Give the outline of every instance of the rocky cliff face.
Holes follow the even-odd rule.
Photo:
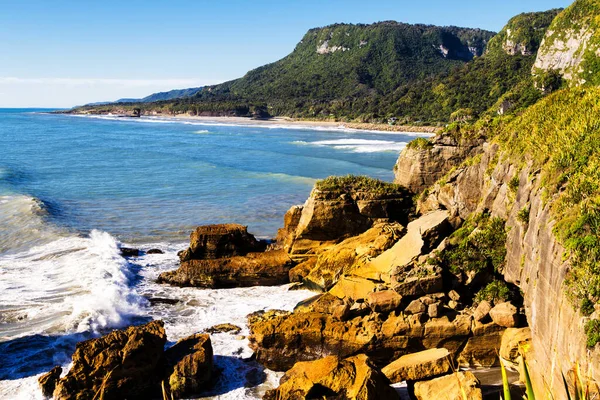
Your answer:
[[[587,349],[584,328],[585,318],[576,311],[566,297],[563,285],[570,264],[562,258],[565,251],[554,235],[553,228],[555,224],[550,213],[551,202],[545,201],[540,182],[540,171],[532,168],[531,163],[520,169],[502,154],[496,144],[483,143],[476,158],[477,162],[466,163],[452,171],[440,182],[432,186],[422,198],[418,206],[419,211],[423,213],[438,209],[447,210],[451,216],[466,218],[473,213],[488,211],[493,215],[505,219],[508,230],[506,262],[503,273],[506,280],[519,286],[523,293],[525,311],[532,334],[532,349],[527,357],[536,389],[540,396],[545,396],[549,390],[556,399],[566,398],[562,375],[566,376],[576,363],[596,380],[600,379],[600,351]],[[423,152],[419,161],[424,171],[438,169],[438,163],[427,161],[433,155]],[[398,163],[404,163],[403,158],[408,156],[403,152]]]
[[[575,86],[588,83],[596,84],[600,82],[598,75],[600,71],[597,66],[597,59],[600,54],[600,34],[598,30],[598,17],[600,13],[600,7],[596,1],[590,0],[578,0],[557,16],[548,29],[538,52],[533,69],[534,73],[539,74],[550,71],[556,71],[565,79]]]

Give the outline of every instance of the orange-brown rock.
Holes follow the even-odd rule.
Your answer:
[[[38,378],[38,383],[40,388],[42,392],[43,397],[47,398],[48,397],[52,397],[56,384],[59,379],[63,369],[59,366],[55,366],[50,372],[44,374]]]
[[[479,381],[470,371],[465,372],[457,372],[427,381],[416,382],[414,386],[414,395],[419,400],[464,400],[466,398],[470,400],[482,400],[482,393],[479,387]]]
[[[392,290],[382,290],[384,291],[372,292],[367,295],[366,302],[369,307],[375,312],[388,313],[397,309],[400,307],[402,300],[402,296]]]
[[[395,383],[405,381],[417,381],[433,377],[447,373],[451,369],[452,365],[451,356],[448,350],[444,348],[438,348],[421,351],[403,356],[382,368],[382,372],[391,382]]]
[[[330,398],[354,400],[393,400],[399,398],[395,390],[389,386],[390,383],[386,377],[375,368],[367,356],[363,354],[343,359],[333,356],[326,357],[315,361],[296,363],[281,379],[279,387],[266,393],[263,399],[268,400],[297,400],[323,398]]]
[[[168,366],[167,379],[171,392],[175,398],[196,394],[211,383],[213,368],[213,352],[209,334],[196,334],[179,341],[165,352],[166,359]]]
[[[347,302],[329,293],[324,293],[312,297],[299,303],[294,310],[296,312],[315,312],[330,315],[337,319],[343,320],[349,315],[350,309],[350,304]]]
[[[235,256],[243,256],[250,252],[255,252],[264,249],[264,244],[256,240],[254,236],[248,233],[247,227],[237,224],[216,224],[212,225],[206,225],[197,227],[190,235],[190,247],[179,255],[182,262],[194,259],[198,260],[213,259]]]
[[[125,330],[117,330],[103,337],[88,340],[78,343],[72,359],[72,366],[67,375],[59,380],[54,391],[54,398],[59,400],[82,399],[93,399],[101,390],[103,399],[107,400],[116,399],[148,399],[159,394],[164,371],[163,348],[166,342],[166,337],[162,321],[153,321],[142,326],[130,327]]]
[[[168,283],[178,286],[187,286],[211,288],[222,288],[256,286],[260,285],[265,286],[285,284],[289,282],[289,272],[294,264],[286,252],[282,250],[274,250],[261,253],[250,253],[245,256],[239,256],[210,260],[193,260],[182,262],[178,270],[161,273],[157,281],[161,283]]]

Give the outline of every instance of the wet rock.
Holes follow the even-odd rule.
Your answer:
[[[178,303],[181,301],[178,299],[163,298],[155,297],[150,297],[152,298],[147,298],[147,299],[151,306],[154,306],[158,304],[164,304],[173,305]]]
[[[263,399],[268,400],[294,400],[324,398],[333,398],[359,400],[374,400],[387,399],[391,400],[399,398],[394,389],[390,387],[388,379],[375,368],[367,356],[361,354],[356,356],[343,359],[333,356],[310,362],[300,362],[296,364],[281,378],[279,387],[266,393]]]
[[[368,294],[366,300],[367,305],[375,312],[388,313],[395,310],[400,307],[402,301],[402,297],[397,292],[390,290],[382,290],[384,291],[373,292]]]
[[[479,303],[474,312],[473,315],[474,320],[479,321],[485,320],[489,315],[489,313],[492,308],[492,306],[488,301],[484,300]]]
[[[517,326],[518,319],[517,308],[509,302],[501,303],[490,310],[489,314],[493,321],[498,325],[509,328]]]
[[[414,386],[414,395],[419,400],[464,400],[465,397],[470,400],[482,400],[482,393],[479,387],[479,381],[470,371],[465,372],[457,372],[427,381],[416,382]]]
[[[140,254],[140,250],[138,249],[125,247],[121,247],[120,250],[120,254],[124,257],[138,257]]]
[[[100,338],[87,340],[77,344],[72,360],[72,366],[67,375],[59,380],[54,391],[54,398],[60,400],[93,398],[102,390],[103,399],[146,399],[160,394],[160,383],[163,378],[163,349],[166,342],[166,337],[162,321],[153,321],[142,326],[130,327],[125,330],[117,330]]]
[[[179,341],[165,352],[169,372],[167,374],[170,390],[175,398],[179,398],[197,393],[211,383],[213,368],[213,352],[209,334],[196,334]]]
[[[426,350],[410,354],[403,356],[389,364],[382,369],[382,373],[393,383],[405,381],[417,381],[433,377],[447,373],[451,368],[451,360],[449,351],[443,348]]]
[[[62,373],[62,368],[59,366],[55,366],[52,370],[45,374],[44,374],[38,378],[38,383],[40,388],[42,392],[43,397],[47,398],[52,396],[56,386],[56,384],[60,377]]]
[[[160,250],[162,249],[157,249],[156,248],[152,249],[148,249],[150,250],[146,251],[146,254],[164,254],[164,251]]]
[[[189,248],[179,255],[182,262],[193,260],[205,260],[236,256],[243,256],[249,253],[264,250],[265,244],[256,240],[254,236],[248,233],[247,227],[237,224],[216,224],[197,227],[190,235],[190,244]]]
[[[218,333],[225,333],[238,334],[241,330],[242,328],[236,325],[228,323],[223,323],[225,324],[221,324],[215,325],[207,329],[206,328],[206,332],[211,334]]]
[[[261,253],[250,253],[245,256],[238,256],[227,258],[204,260],[193,260],[182,262],[178,270],[161,273],[157,282],[162,283],[168,283],[178,286],[188,286],[210,288],[221,288],[282,285],[289,282],[289,272],[293,265],[292,261],[284,250],[274,250]]]

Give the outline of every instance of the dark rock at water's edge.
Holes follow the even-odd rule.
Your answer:
[[[163,304],[174,305],[180,302],[180,300],[178,299],[165,298],[153,297],[146,298],[152,307],[159,304]]]
[[[164,254],[164,251],[159,249],[148,249],[150,250],[146,251],[146,254]]]
[[[139,249],[124,247],[122,247],[118,250],[120,250],[120,254],[124,257],[137,257],[140,255],[140,251]]]
[[[228,323],[224,323],[222,324],[218,324],[206,329],[206,332],[211,334],[216,333],[227,333],[238,334],[242,329],[241,327]]]
[[[52,397],[54,391],[57,383],[62,373],[62,368],[59,366],[55,366],[52,370],[45,374],[44,374],[38,378],[38,383],[42,392],[43,397],[47,398],[48,397]]]
[[[190,247],[179,254],[181,262],[192,260],[202,260],[223,258],[235,256],[243,256],[251,252],[263,251],[267,245],[263,242],[259,241],[252,235],[248,233],[247,227],[237,224],[217,224],[213,225],[206,225],[197,227],[190,235]]]
[[[162,273],[156,282],[160,283],[167,283],[179,286],[186,286],[212,288],[224,288],[258,286],[269,286],[285,284],[289,282],[289,272],[293,264],[287,253],[281,250],[274,250],[261,253],[250,253],[243,256],[236,256],[228,258],[201,260],[190,260],[181,263],[179,269]]]
[[[60,366],[39,378],[40,385],[45,396],[52,395],[54,399],[60,400],[101,398],[107,400],[116,399],[142,399],[161,398],[161,383],[166,382],[166,391],[172,391],[175,398],[185,395],[194,395],[211,383],[213,365],[210,338],[207,334],[198,334],[182,340],[165,352],[164,347],[167,340],[162,321],[153,321],[143,325],[130,327],[124,330],[116,330],[100,338],[87,340],[77,344],[72,360],[72,365],[66,376],[57,380],[60,375]]]

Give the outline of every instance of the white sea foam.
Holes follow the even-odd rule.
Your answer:
[[[325,140],[311,142],[299,141],[292,142],[299,145],[326,146],[342,150],[348,150],[352,152],[361,153],[388,152],[392,151],[397,152],[401,151],[406,146],[407,142],[402,142],[383,140],[376,140],[352,138],[350,139]]]

